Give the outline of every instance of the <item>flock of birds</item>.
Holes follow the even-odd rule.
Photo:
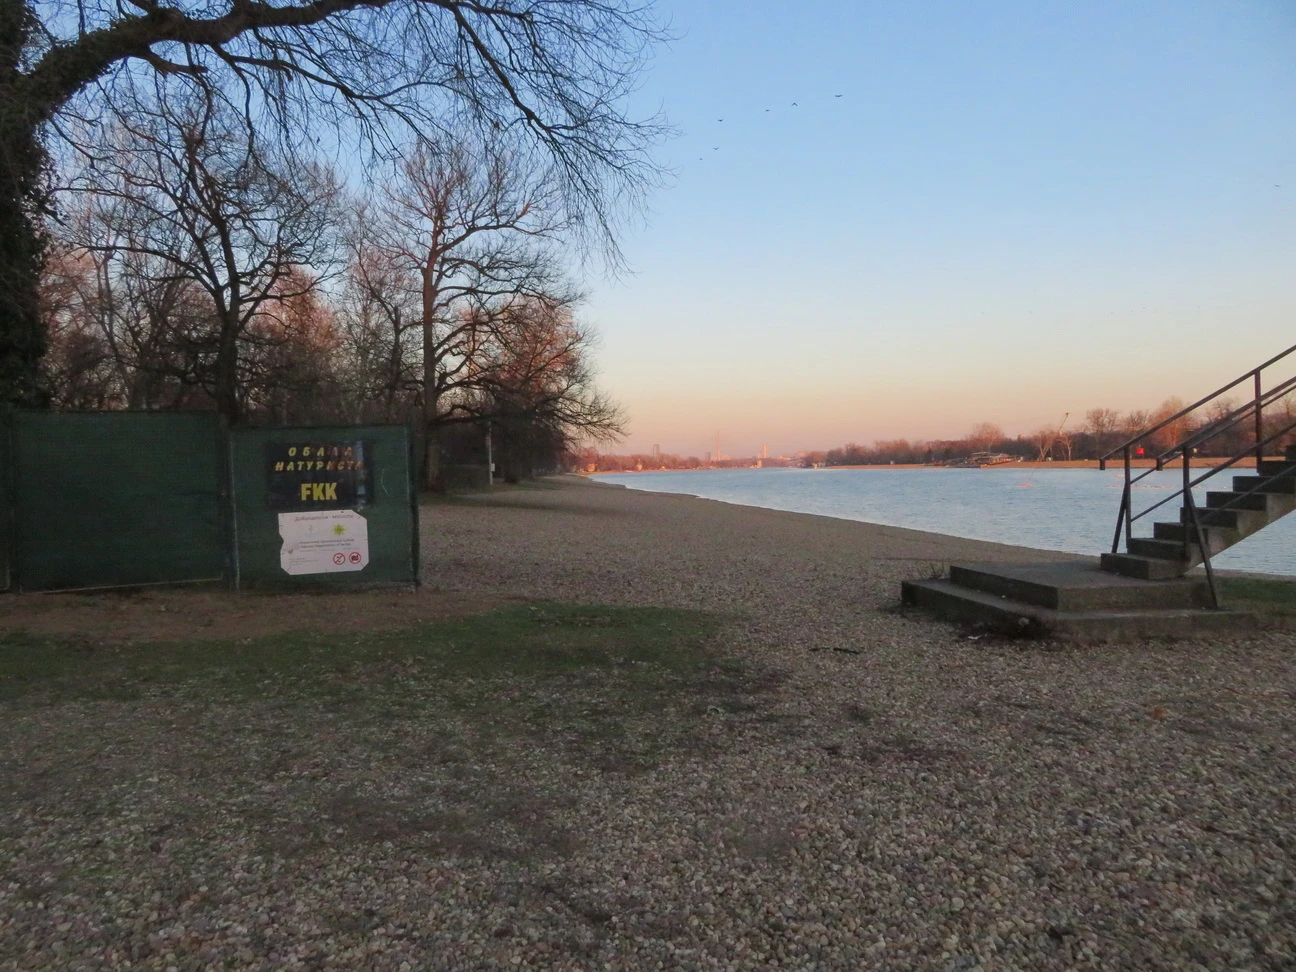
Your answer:
[[[788,107],[795,108],[799,107],[799,103],[793,100]],[[834,94],[833,99],[839,99],[843,98],[843,94]],[[773,111],[771,107],[766,107],[763,113],[769,113]],[[723,118],[717,118],[716,123],[722,123],[726,120]],[[717,145],[712,148],[713,151],[719,151],[721,147]],[[700,156],[697,161],[704,161],[706,156]],[[1273,184],[1274,188],[1282,188],[1281,184]]]
[[[799,107],[799,103],[793,100],[788,107],[795,108]],[[834,94],[833,99],[839,99],[843,98],[843,94]],[[764,110],[765,113],[769,113],[773,111],[773,109],[767,106]],[[722,123],[726,120],[723,118],[716,119],[717,123]],[[720,151],[720,146],[713,146],[713,151]],[[698,161],[704,161],[704,156],[698,158]]]

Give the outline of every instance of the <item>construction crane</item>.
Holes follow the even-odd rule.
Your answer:
[[[1065,412],[1063,417],[1057,428],[1052,434],[1047,441],[1041,440],[1039,456],[1037,461],[1043,462],[1046,458],[1051,450],[1053,445],[1057,440],[1069,416],[1069,412]]]

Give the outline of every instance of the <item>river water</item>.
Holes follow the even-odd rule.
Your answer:
[[[1096,555],[1110,548],[1121,496],[1122,472],[1087,469],[1050,469],[1004,467],[985,469],[763,469],[668,471],[599,475],[600,480],[643,490],[687,494],[731,503],[835,517],[1036,548]],[[1296,575],[1296,517],[1293,513],[1212,559],[1219,568]],[[1133,490],[1136,513],[1180,488],[1181,473],[1168,470],[1148,476]],[[1175,500],[1135,524],[1135,536],[1151,536],[1151,521],[1176,519],[1179,503]],[[1205,505],[1204,491],[1196,491],[1198,503]]]

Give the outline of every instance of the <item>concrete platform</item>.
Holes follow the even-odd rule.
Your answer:
[[[1144,580],[1113,574],[1100,569],[1098,560],[1075,560],[1021,564],[982,563],[951,566],[949,579],[902,583],[902,602],[950,620],[985,624],[1011,631],[1024,628],[1063,638],[1100,641],[1117,641],[1153,637],[1185,637],[1216,631],[1233,631],[1254,625],[1254,618],[1245,612],[1211,609],[1209,590],[1203,579],[1180,577],[1162,580]]]

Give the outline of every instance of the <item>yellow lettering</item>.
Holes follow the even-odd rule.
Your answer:
[[[326,484],[326,492],[325,499],[335,501],[338,499],[337,494],[337,482],[333,482]]]
[[[280,472],[284,470],[285,463],[282,461],[280,461],[275,464],[275,471]]]
[[[310,484],[312,493],[311,499],[317,502],[325,500],[324,493],[323,484],[316,483],[314,484]]]
[[[305,483],[300,484],[301,501],[307,501],[311,499],[311,484]]]
[[[303,456],[307,457],[311,456],[312,452],[312,448],[309,446],[304,446],[302,452]]]
[[[336,467],[336,462],[330,460],[327,464],[326,467],[327,470],[334,470]]]
[[[296,446],[289,449],[288,456],[292,457],[296,456],[297,452]]]

